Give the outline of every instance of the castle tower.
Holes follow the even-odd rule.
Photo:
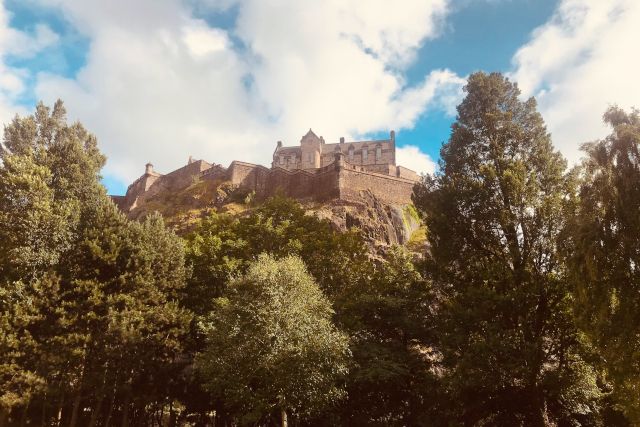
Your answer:
[[[301,169],[308,169],[319,168],[321,165],[321,160],[322,146],[325,142],[320,138],[310,129],[309,130],[306,135],[303,136],[300,142],[301,144]]]

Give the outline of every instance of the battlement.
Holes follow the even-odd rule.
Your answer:
[[[126,195],[113,198],[115,203],[126,212],[130,212],[158,193],[168,191],[178,191],[201,179],[227,181],[235,186],[255,192],[257,198],[262,199],[278,194],[294,198],[321,201],[333,199],[355,200],[363,191],[367,191],[389,204],[410,204],[414,185],[419,179],[417,172],[395,164],[395,135],[392,130],[389,139],[347,142],[342,137],[338,143],[328,144],[310,130],[302,138],[299,146],[284,147],[279,140],[276,146],[271,167],[234,160],[227,168],[220,165],[190,158],[186,165],[165,175],[154,172],[153,167],[150,163],[145,166],[145,173],[128,187]]]

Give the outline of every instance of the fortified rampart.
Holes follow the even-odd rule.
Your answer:
[[[298,151],[296,160],[296,147],[284,147],[278,143],[271,168],[239,161],[232,162],[228,168],[200,160],[195,161],[190,158],[188,164],[166,175],[155,173],[151,164],[146,165],[145,174],[130,185],[125,196],[113,198],[115,202],[128,213],[159,193],[179,191],[200,180],[212,180],[229,181],[232,185],[254,192],[259,200],[278,194],[298,199],[307,199],[321,202],[333,199],[356,200],[365,190],[388,204],[410,204],[414,185],[419,177],[414,171],[395,165],[395,139],[392,131],[390,140],[351,143],[327,144],[310,131],[302,140],[302,149]],[[310,154],[304,149],[311,145],[316,148]],[[371,146],[371,156],[361,154]],[[355,157],[353,147],[357,147],[359,157]],[[300,167],[314,163],[320,167]],[[283,157],[285,152],[289,157]]]

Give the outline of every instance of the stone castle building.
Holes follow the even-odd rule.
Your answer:
[[[155,195],[165,191],[180,191],[200,179],[226,181],[237,187],[255,192],[257,198],[262,199],[278,194],[294,198],[321,201],[336,199],[357,199],[363,191],[369,192],[384,202],[391,204],[410,204],[414,184],[420,179],[416,172],[396,164],[396,150],[395,133],[391,131],[389,139],[365,141],[347,142],[341,137],[339,143],[328,144],[310,129],[302,138],[299,146],[285,147],[279,140],[274,152],[271,168],[235,160],[227,167],[190,158],[187,165],[167,174],[159,174],[153,170],[153,165],[147,164],[143,175],[130,185],[125,196],[114,196],[114,200],[125,212],[130,212]]]

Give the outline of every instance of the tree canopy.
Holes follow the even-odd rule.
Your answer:
[[[279,259],[263,254],[250,264],[246,274],[231,282],[228,296],[217,300],[216,306],[204,324],[207,337],[207,347],[197,360],[207,387],[214,396],[224,399],[227,411],[238,414],[242,423],[253,424],[268,414],[275,412],[286,418],[287,411],[303,415],[316,412],[340,398],[343,393],[338,382],[346,374],[349,357],[348,336],[337,330],[332,321],[333,311],[329,302],[306,269],[300,258],[292,256]]]
[[[566,223],[565,196],[572,192],[573,178],[565,172],[566,162],[554,149],[533,98],[522,101],[516,84],[498,74],[477,73],[470,76],[465,88],[466,96],[460,105],[450,138],[441,151],[440,173],[425,179],[422,187],[417,189],[415,200],[425,217],[430,247],[427,270],[438,290],[445,294],[438,326],[439,346],[447,372],[445,384],[452,396],[454,413],[464,424],[544,425],[549,422],[586,423],[597,413],[596,403],[599,395],[594,369],[585,360],[579,334],[573,323],[570,304],[571,290],[561,259],[559,237]]]
[[[617,107],[610,107],[604,115],[604,120],[612,129],[612,134],[601,140],[584,145],[586,156],[582,164],[579,202],[566,236],[571,244],[567,246],[570,270],[576,289],[576,305],[579,322],[584,329],[590,335],[606,363],[608,374],[615,384],[617,400],[622,401],[627,414],[636,422],[640,422],[640,395],[638,391],[640,380],[640,355],[638,351],[640,327],[640,274],[638,270],[640,250],[640,114],[636,109],[628,113]]]

